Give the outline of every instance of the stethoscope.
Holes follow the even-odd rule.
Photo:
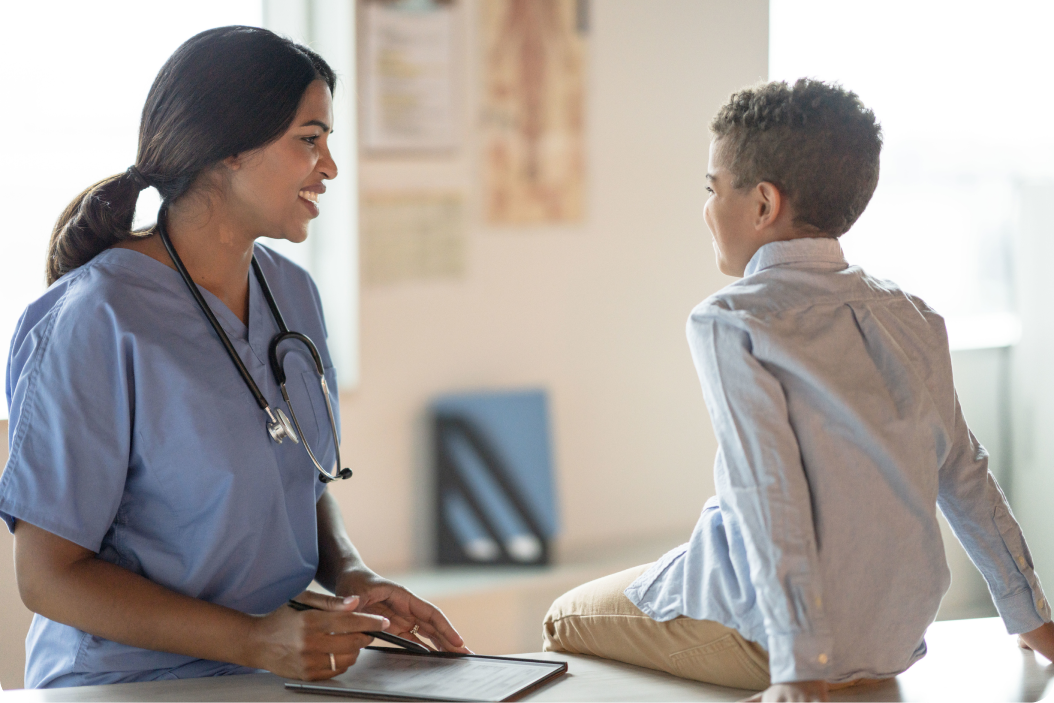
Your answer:
[[[251,259],[251,265],[279,331],[270,342],[268,352],[269,366],[292,417],[292,422],[280,408],[272,409],[246,368],[208,304],[193,281],[171,242],[165,228],[166,211],[163,207],[158,215],[157,231],[178,272],[200,308],[218,336],[225,349],[260,408],[267,414],[266,429],[271,438],[280,445],[287,438],[298,444],[303,434],[286,388],[286,375],[277,355],[279,344],[288,339],[300,341],[309,350],[318,374],[331,428],[336,458],[337,471],[329,472],[320,464],[306,440],[303,444],[323,483],[352,477],[351,468],[340,469],[340,451],[334,414],[320,354],[311,339],[305,335],[288,329],[255,256]]]

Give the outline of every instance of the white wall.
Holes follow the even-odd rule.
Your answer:
[[[1015,514],[1022,526],[1034,559],[1037,573],[1048,589],[1054,588],[1054,510],[1051,505],[1054,488],[1054,394],[1054,325],[1050,303],[1054,298],[1054,284],[1050,272],[1050,263],[1054,258],[1054,233],[1049,214],[1050,195],[1054,180],[1023,182],[1020,189],[1022,207],[1016,260],[1019,310],[1022,322],[1022,338],[1014,353],[1014,405],[1013,424],[1014,460],[1011,499]]]

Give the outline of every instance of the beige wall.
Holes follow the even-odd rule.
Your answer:
[[[710,471],[716,447],[685,340],[683,323],[694,304],[727,282],[716,270],[702,212],[710,117],[732,89],[764,78],[767,72],[767,2],[708,0],[597,0],[591,3],[588,117],[589,215],[584,225],[492,229],[481,224],[477,207],[470,208],[468,275],[462,280],[365,288],[361,298],[361,386],[342,395],[344,446],[356,476],[334,488],[353,538],[374,568],[400,570],[421,562],[429,533],[425,406],[435,394],[450,390],[542,386],[550,391],[565,547],[615,540],[632,535],[690,529],[713,486]],[[476,1],[461,3],[464,50],[466,144],[455,158],[361,160],[360,179],[362,191],[423,188],[462,189],[477,205],[476,151],[472,127],[476,114]]]

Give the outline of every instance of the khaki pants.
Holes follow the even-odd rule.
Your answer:
[[[645,564],[584,584],[565,593],[550,606],[543,625],[545,641],[542,646],[543,651],[565,651],[574,655],[590,655],[660,670],[682,678],[736,688],[762,690],[769,687],[768,652],[761,645],[743,638],[742,634],[719,623],[682,617],[662,623],[651,620],[625,597],[623,591],[652,565]],[[831,685],[831,690],[864,684],[882,683],[880,679],[857,679]]]
[[[735,630],[715,622],[681,617],[665,622],[656,622],[637,608],[622,592],[651,565],[643,565],[589,582],[566,593],[554,602],[545,618],[543,650],[592,655],[658,670],[693,680],[743,689],[762,690],[770,685],[767,651],[758,644],[745,639]]]

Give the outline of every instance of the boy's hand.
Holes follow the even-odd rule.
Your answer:
[[[1019,635],[1018,643],[1022,648],[1034,650],[1049,660],[1054,662],[1054,623],[1048,622],[1038,628],[1030,632]]]
[[[828,701],[828,685],[826,681],[820,680],[806,681],[771,685],[768,689],[744,700],[751,703],[766,701]]]

